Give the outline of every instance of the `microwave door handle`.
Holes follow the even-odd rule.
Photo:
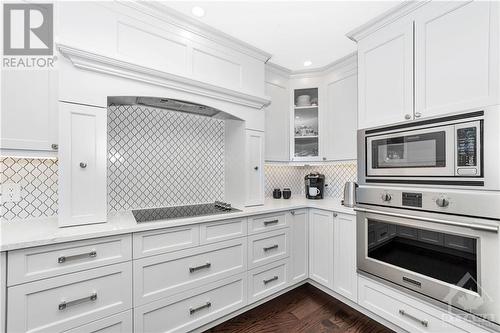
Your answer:
[[[476,224],[439,219],[437,219],[426,217],[418,217],[418,216],[396,213],[382,211],[363,208],[355,207],[354,210],[360,212],[370,213],[388,216],[404,218],[437,223],[455,226],[471,228],[471,229],[490,232],[498,233],[499,227],[492,225]]]

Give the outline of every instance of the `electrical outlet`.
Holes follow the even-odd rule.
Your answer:
[[[1,190],[2,194],[1,199],[2,203],[11,202],[19,202],[21,199],[21,187],[18,183],[8,182],[3,184],[2,183]]]

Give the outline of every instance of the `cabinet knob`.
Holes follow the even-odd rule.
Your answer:
[[[411,115],[410,114],[406,114],[405,117],[406,120],[410,120],[411,119]]]
[[[79,166],[82,168],[86,168],[87,167],[87,163],[83,162],[80,162]]]
[[[295,211],[291,211],[291,215],[295,215]]]
[[[324,162],[325,161],[328,159],[325,157],[322,158]]]
[[[54,150],[58,150],[58,144],[51,144],[51,148]]]
[[[337,217],[339,215],[335,212],[333,212],[333,217]]]
[[[258,170],[259,168],[260,167],[256,166],[255,165],[254,170]]]
[[[419,118],[423,115],[419,112],[415,112],[415,117],[417,118]]]

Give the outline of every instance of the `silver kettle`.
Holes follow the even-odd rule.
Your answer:
[[[351,181],[345,183],[344,190],[344,197],[341,204],[347,207],[354,207],[356,203],[356,190],[358,186],[359,185],[355,182]]]

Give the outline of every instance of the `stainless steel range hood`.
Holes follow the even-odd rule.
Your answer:
[[[234,117],[218,109],[208,106],[192,102],[168,98],[150,97],[123,97],[110,97],[108,100],[109,104],[132,105],[140,105],[167,110],[199,115],[209,117],[228,119],[235,119]]]

